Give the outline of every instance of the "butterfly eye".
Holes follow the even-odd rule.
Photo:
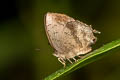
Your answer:
[[[93,41],[94,44],[97,40],[97,38],[93,38],[92,42]]]

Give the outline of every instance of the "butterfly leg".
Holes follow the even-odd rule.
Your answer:
[[[73,57],[72,59],[76,62],[78,61]]]
[[[72,65],[73,63],[68,57],[67,59]]]
[[[82,57],[78,55],[78,56],[81,60]]]
[[[58,61],[62,63],[64,66],[65,68],[66,65],[64,59],[60,58],[58,58]]]

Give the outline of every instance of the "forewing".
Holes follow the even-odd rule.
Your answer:
[[[70,17],[63,14],[53,13],[47,13],[45,17],[45,26],[46,24],[45,28],[47,36],[52,47],[57,51],[61,53],[65,51],[66,47],[65,49],[66,45],[65,47],[64,42],[66,42],[65,37],[66,39],[69,38],[67,35],[71,35],[70,31],[67,27],[66,29],[66,24],[71,21],[76,21],[74,19]],[[68,41],[69,43],[69,40]]]

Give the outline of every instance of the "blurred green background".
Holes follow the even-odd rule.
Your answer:
[[[52,55],[53,51],[47,39],[44,28],[44,15],[48,12],[52,12],[63,13],[68,15],[74,18],[93,26],[93,28],[98,30],[101,31],[101,35],[97,35],[98,39],[97,44],[93,45],[93,49],[96,49],[102,46],[107,43],[117,39],[120,38],[120,0],[1,0],[0,3],[0,80],[41,80],[45,77],[59,69],[64,66],[59,62],[58,62],[57,58]],[[110,50],[111,55],[107,56],[76,71],[66,76],[60,78],[57,80],[120,80],[120,48],[119,50],[118,48],[111,51]]]

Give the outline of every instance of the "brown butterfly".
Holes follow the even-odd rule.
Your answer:
[[[92,50],[91,45],[95,43],[97,40],[97,39],[94,35],[93,33],[100,33],[99,31],[92,29],[91,25],[88,25],[78,20],[76,20],[64,14],[56,13],[52,13],[48,12],[45,16],[45,28],[48,39],[51,45],[55,50],[55,51],[53,55],[59,58],[58,59],[65,67],[66,60],[67,60],[71,63],[72,63],[71,59],[75,60],[76,62],[75,56],[82,57],[79,55],[85,54],[91,51]]]

